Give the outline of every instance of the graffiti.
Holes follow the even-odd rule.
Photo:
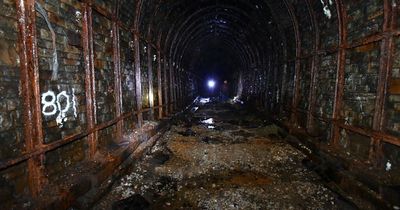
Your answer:
[[[49,20],[47,13],[39,2],[35,1],[35,8],[38,13],[43,17],[51,33],[52,39],[52,45],[53,49],[52,58],[49,62],[50,69],[52,69],[52,75],[51,80],[54,81],[58,79],[58,68],[59,68],[57,51],[56,44],[56,34]]]
[[[70,104],[69,100],[70,98],[66,93],[66,91],[63,91],[57,95],[57,105],[60,113],[59,114],[56,119],[57,125],[59,125],[61,127],[63,126],[63,122],[67,122],[66,113],[70,108]],[[66,102],[65,108],[63,109],[62,110],[62,106],[60,102],[62,97],[64,97]]]
[[[390,171],[392,169],[392,165],[390,161],[389,160],[386,164],[386,168],[385,169],[386,171]]]
[[[67,112],[72,108],[73,109],[74,117],[77,118],[77,103],[75,95],[75,91],[76,90],[72,89],[72,97],[68,95],[66,91],[61,92],[56,95],[53,91],[46,91],[48,92],[42,94],[41,102],[43,106],[42,109],[42,114],[45,116],[52,116],[58,113],[56,120],[57,124],[59,127],[63,127],[63,122],[64,124],[67,120]],[[71,103],[72,103],[72,107],[71,108]]]
[[[51,91],[45,92],[47,93],[42,94],[42,97],[41,102],[43,105],[42,111],[43,115],[48,116],[50,116],[56,114],[57,110],[57,107],[55,103],[56,99],[55,93]],[[50,107],[51,107],[51,111],[45,111]],[[50,98],[50,100],[46,100],[49,98]]]
[[[72,97],[73,97],[72,101],[73,105],[74,117],[77,118],[77,107],[76,109],[77,103],[75,94],[75,90],[76,89],[72,88]]]
[[[326,17],[327,15],[328,19],[331,19],[332,15],[330,9],[329,10],[329,5],[333,5],[333,1],[331,0],[329,0],[329,4],[324,2],[324,0],[321,0],[322,6],[323,4],[323,10]]]

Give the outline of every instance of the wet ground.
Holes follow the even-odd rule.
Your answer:
[[[107,194],[92,209],[343,209],[337,195],[324,186],[322,179],[315,172],[311,171],[303,164],[306,156],[298,150],[286,143],[277,126],[260,118],[256,113],[249,113],[238,105],[233,105],[228,103],[199,101],[191,111],[176,119],[172,127],[157,143],[143,159],[130,167],[127,174],[115,183]]]

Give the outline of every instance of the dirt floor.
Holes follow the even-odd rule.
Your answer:
[[[342,209],[346,208],[340,200],[339,196],[324,186],[323,181],[315,172],[308,170],[304,163],[305,155],[285,142],[277,126],[260,118],[256,113],[249,113],[238,104],[225,103],[200,100],[190,111],[174,121],[174,125],[140,161],[131,166],[127,174],[115,183],[107,194],[92,209]]]

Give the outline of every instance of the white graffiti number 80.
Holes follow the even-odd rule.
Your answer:
[[[41,102],[43,105],[42,111],[43,115],[48,116],[49,116],[53,115],[57,113],[57,106],[55,102],[56,102],[56,97],[54,93],[55,92],[49,91],[43,94],[42,95]],[[50,107],[51,111],[45,111],[49,109]],[[50,101],[46,100],[46,99],[50,98]]]
[[[56,95],[53,91],[49,91],[47,92],[42,94],[41,102],[43,105],[42,112],[44,116],[50,116],[55,115],[58,111],[59,113],[56,120],[58,124],[62,126],[62,122],[66,121],[66,114],[71,107],[70,98],[66,91],[63,91]],[[72,100],[74,112],[75,118],[76,116],[76,101],[74,93],[74,89],[73,91]],[[63,107],[61,103],[63,101],[67,102],[66,103],[64,107]]]

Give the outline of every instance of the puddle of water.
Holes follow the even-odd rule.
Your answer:
[[[213,118],[211,118],[201,121],[202,123],[211,125],[215,123],[214,122]]]
[[[210,102],[210,98],[201,98],[200,101],[201,104],[205,104]]]

